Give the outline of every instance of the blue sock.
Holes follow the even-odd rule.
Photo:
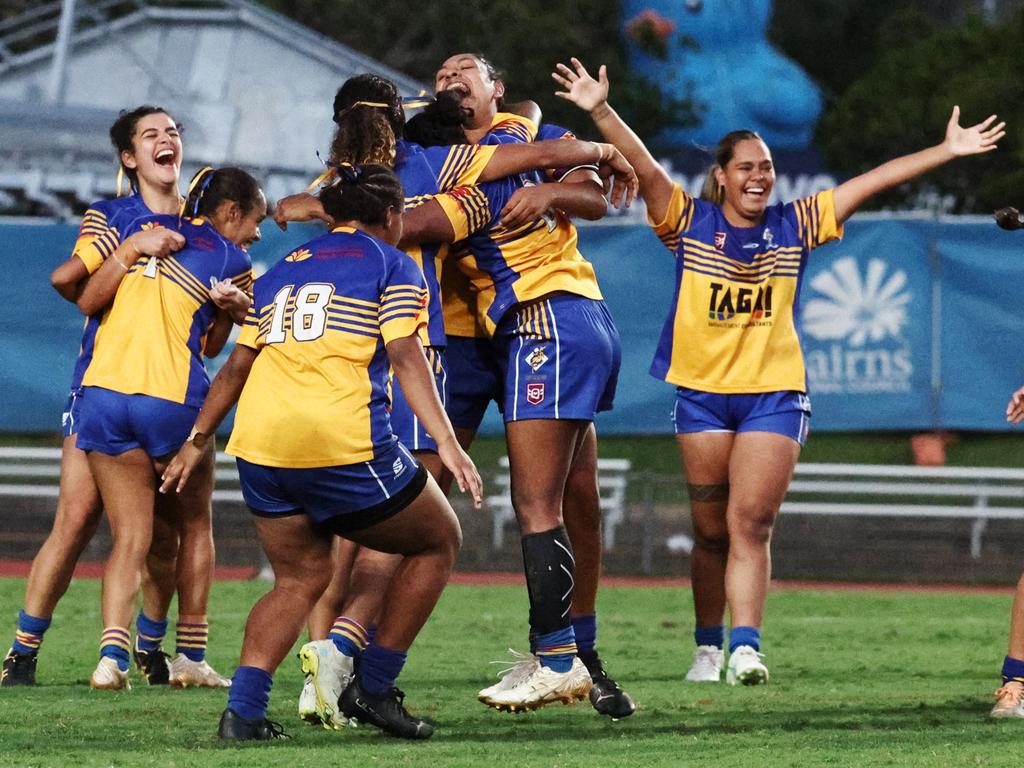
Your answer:
[[[136,648],[141,651],[151,652],[159,648],[166,634],[168,625],[167,619],[161,620],[155,620],[148,617],[144,612],[140,611],[136,622]]]
[[[731,629],[729,635],[729,652],[732,653],[738,646],[750,646],[756,651],[760,651],[760,632],[758,628],[750,626],[736,626]]]
[[[537,647],[536,654],[539,658],[542,665],[560,673],[568,672],[571,668],[577,651],[572,623],[565,628],[541,635],[537,639]]]
[[[696,645],[701,646],[712,646],[720,649],[724,647],[725,633],[725,625],[720,625],[708,627],[704,627],[697,625],[694,631],[694,637]]]
[[[404,666],[407,656],[405,652],[387,649],[372,642],[363,652],[360,659],[359,675],[362,688],[368,693],[378,695],[386,693],[393,688]]]
[[[44,634],[51,624],[52,617],[42,618],[27,614],[24,610],[20,610],[17,630],[11,648],[15,652],[23,654],[31,654],[37,652],[42,642]]]
[[[241,717],[250,720],[260,720],[265,719],[272,685],[272,676],[264,670],[256,667],[246,666],[240,666],[235,671],[229,692],[228,707]]]
[[[375,639],[378,627],[379,626],[375,623],[369,625],[367,629],[367,644],[372,643]]]
[[[1013,681],[1024,683],[1024,660],[1005,656],[1002,668],[1002,678],[1004,684]]]
[[[343,655],[354,658],[361,654],[368,644],[368,632],[357,622],[340,615],[335,620],[328,636],[335,646]]]
[[[597,618],[596,614],[576,616],[572,617],[572,626],[578,651],[581,653],[594,651],[596,647],[597,637]]]

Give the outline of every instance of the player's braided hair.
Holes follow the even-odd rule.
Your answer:
[[[441,91],[436,95],[435,100],[424,108],[421,112],[410,118],[405,127],[405,136],[407,140],[425,147],[436,146],[445,146],[468,143],[464,128],[465,114],[461,106],[461,97],[449,91]]]
[[[246,171],[236,167],[224,167],[217,169],[207,167],[200,170],[193,178],[189,186],[189,193],[184,209],[186,214],[193,217],[213,215],[224,200],[239,204],[241,215],[245,216],[259,204],[262,198],[262,192],[258,181]]]
[[[330,157],[332,162],[356,164],[376,163],[394,167],[397,140],[401,137],[404,123],[404,112],[397,88],[391,81],[373,74],[363,74],[348,79],[338,90],[334,100],[334,122],[338,125],[331,147]]]
[[[110,141],[117,152],[122,171],[128,178],[133,189],[138,189],[137,171],[124,165],[121,161],[122,152],[134,152],[133,138],[138,122],[144,117],[154,114],[166,114],[175,124],[179,133],[183,131],[182,125],[162,107],[151,105],[142,105],[132,110],[120,110],[117,118],[109,130]]]
[[[703,184],[700,197],[717,205],[721,206],[724,201],[724,190],[715,177],[716,169],[724,169],[728,163],[733,157],[736,145],[741,141],[753,139],[763,141],[759,134],[746,128],[729,132],[719,141],[714,150],[714,164],[709,168]]]
[[[384,164],[351,165],[346,163],[338,165],[336,178],[331,184],[320,191],[319,198],[325,212],[336,222],[355,221],[372,226],[386,225],[388,210],[394,210],[401,213],[404,206],[404,193],[398,177]]]

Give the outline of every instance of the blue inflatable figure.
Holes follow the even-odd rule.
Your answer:
[[[699,127],[666,131],[660,138],[678,146],[689,144],[712,146],[727,132],[744,127],[759,132],[769,146],[781,149],[800,149],[808,146],[822,106],[819,90],[801,68],[774,49],[766,38],[772,0],[623,0],[623,15],[632,68],[656,84],[667,96],[692,96],[702,109]]]

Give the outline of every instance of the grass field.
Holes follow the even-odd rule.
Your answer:
[[[601,594],[601,646],[611,671],[635,697],[640,707],[633,718],[616,723],[601,718],[586,705],[551,708],[514,717],[487,710],[474,699],[508,644],[521,647],[526,607],[525,589],[513,586],[450,586],[415,647],[401,681],[412,709],[434,720],[439,728],[431,742],[412,744],[384,737],[369,727],[336,734],[298,722],[295,708],[301,677],[292,659],[278,673],[269,711],[295,738],[285,743],[225,746],[215,738],[216,721],[227,700],[223,692],[137,687],[127,693],[93,692],[85,684],[94,664],[99,628],[97,581],[77,581],[61,605],[43,648],[37,689],[0,689],[0,766],[146,766],[181,767],[369,765],[585,767],[706,765],[721,768],[763,766],[1008,766],[1017,764],[1024,724],[987,718],[1005,645],[1010,594],[778,590],[771,595],[765,633],[771,684],[756,689],[681,682],[691,651],[692,611],[687,591],[659,586],[606,588]],[[214,587],[211,662],[228,673],[236,662],[244,616],[266,585],[258,582],[223,582]],[[0,579],[0,613],[9,636],[24,589],[21,579]]]

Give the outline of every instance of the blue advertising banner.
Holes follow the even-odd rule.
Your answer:
[[[813,411],[812,428],[821,431],[963,429],[1008,429],[1002,414],[1011,391],[1024,384],[1024,349],[1017,343],[1019,286],[1024,285],[1024,238],[986,223],[953,223],[916,220],[868,220],[849,223],[845,240],[812,252],[802,284],[800,325]],[[49,286],[49,272],[70,253],[78,229],[64,224],[0,223],[0,251],[4,257],[5,279],[0,286],[0,391],[0,432],[50,432],[58,430],[83,322],[75,307],[58,296]],[[598,416],[599,431],[619,434],[669,433],[673,388],[647,373],[674,289],[674,258],[645,226],[611,225],[580,228],[580,251],[596,265],[602,289],[622,336],[623,362],[614,411]],[[291,226],[286,234],[268,222],[252,254],[257,273],[320,230],[311,226]],[[500,432],[500,419],[493,407],[483,430]],[[213,371],[224,357],[210,363]]]

